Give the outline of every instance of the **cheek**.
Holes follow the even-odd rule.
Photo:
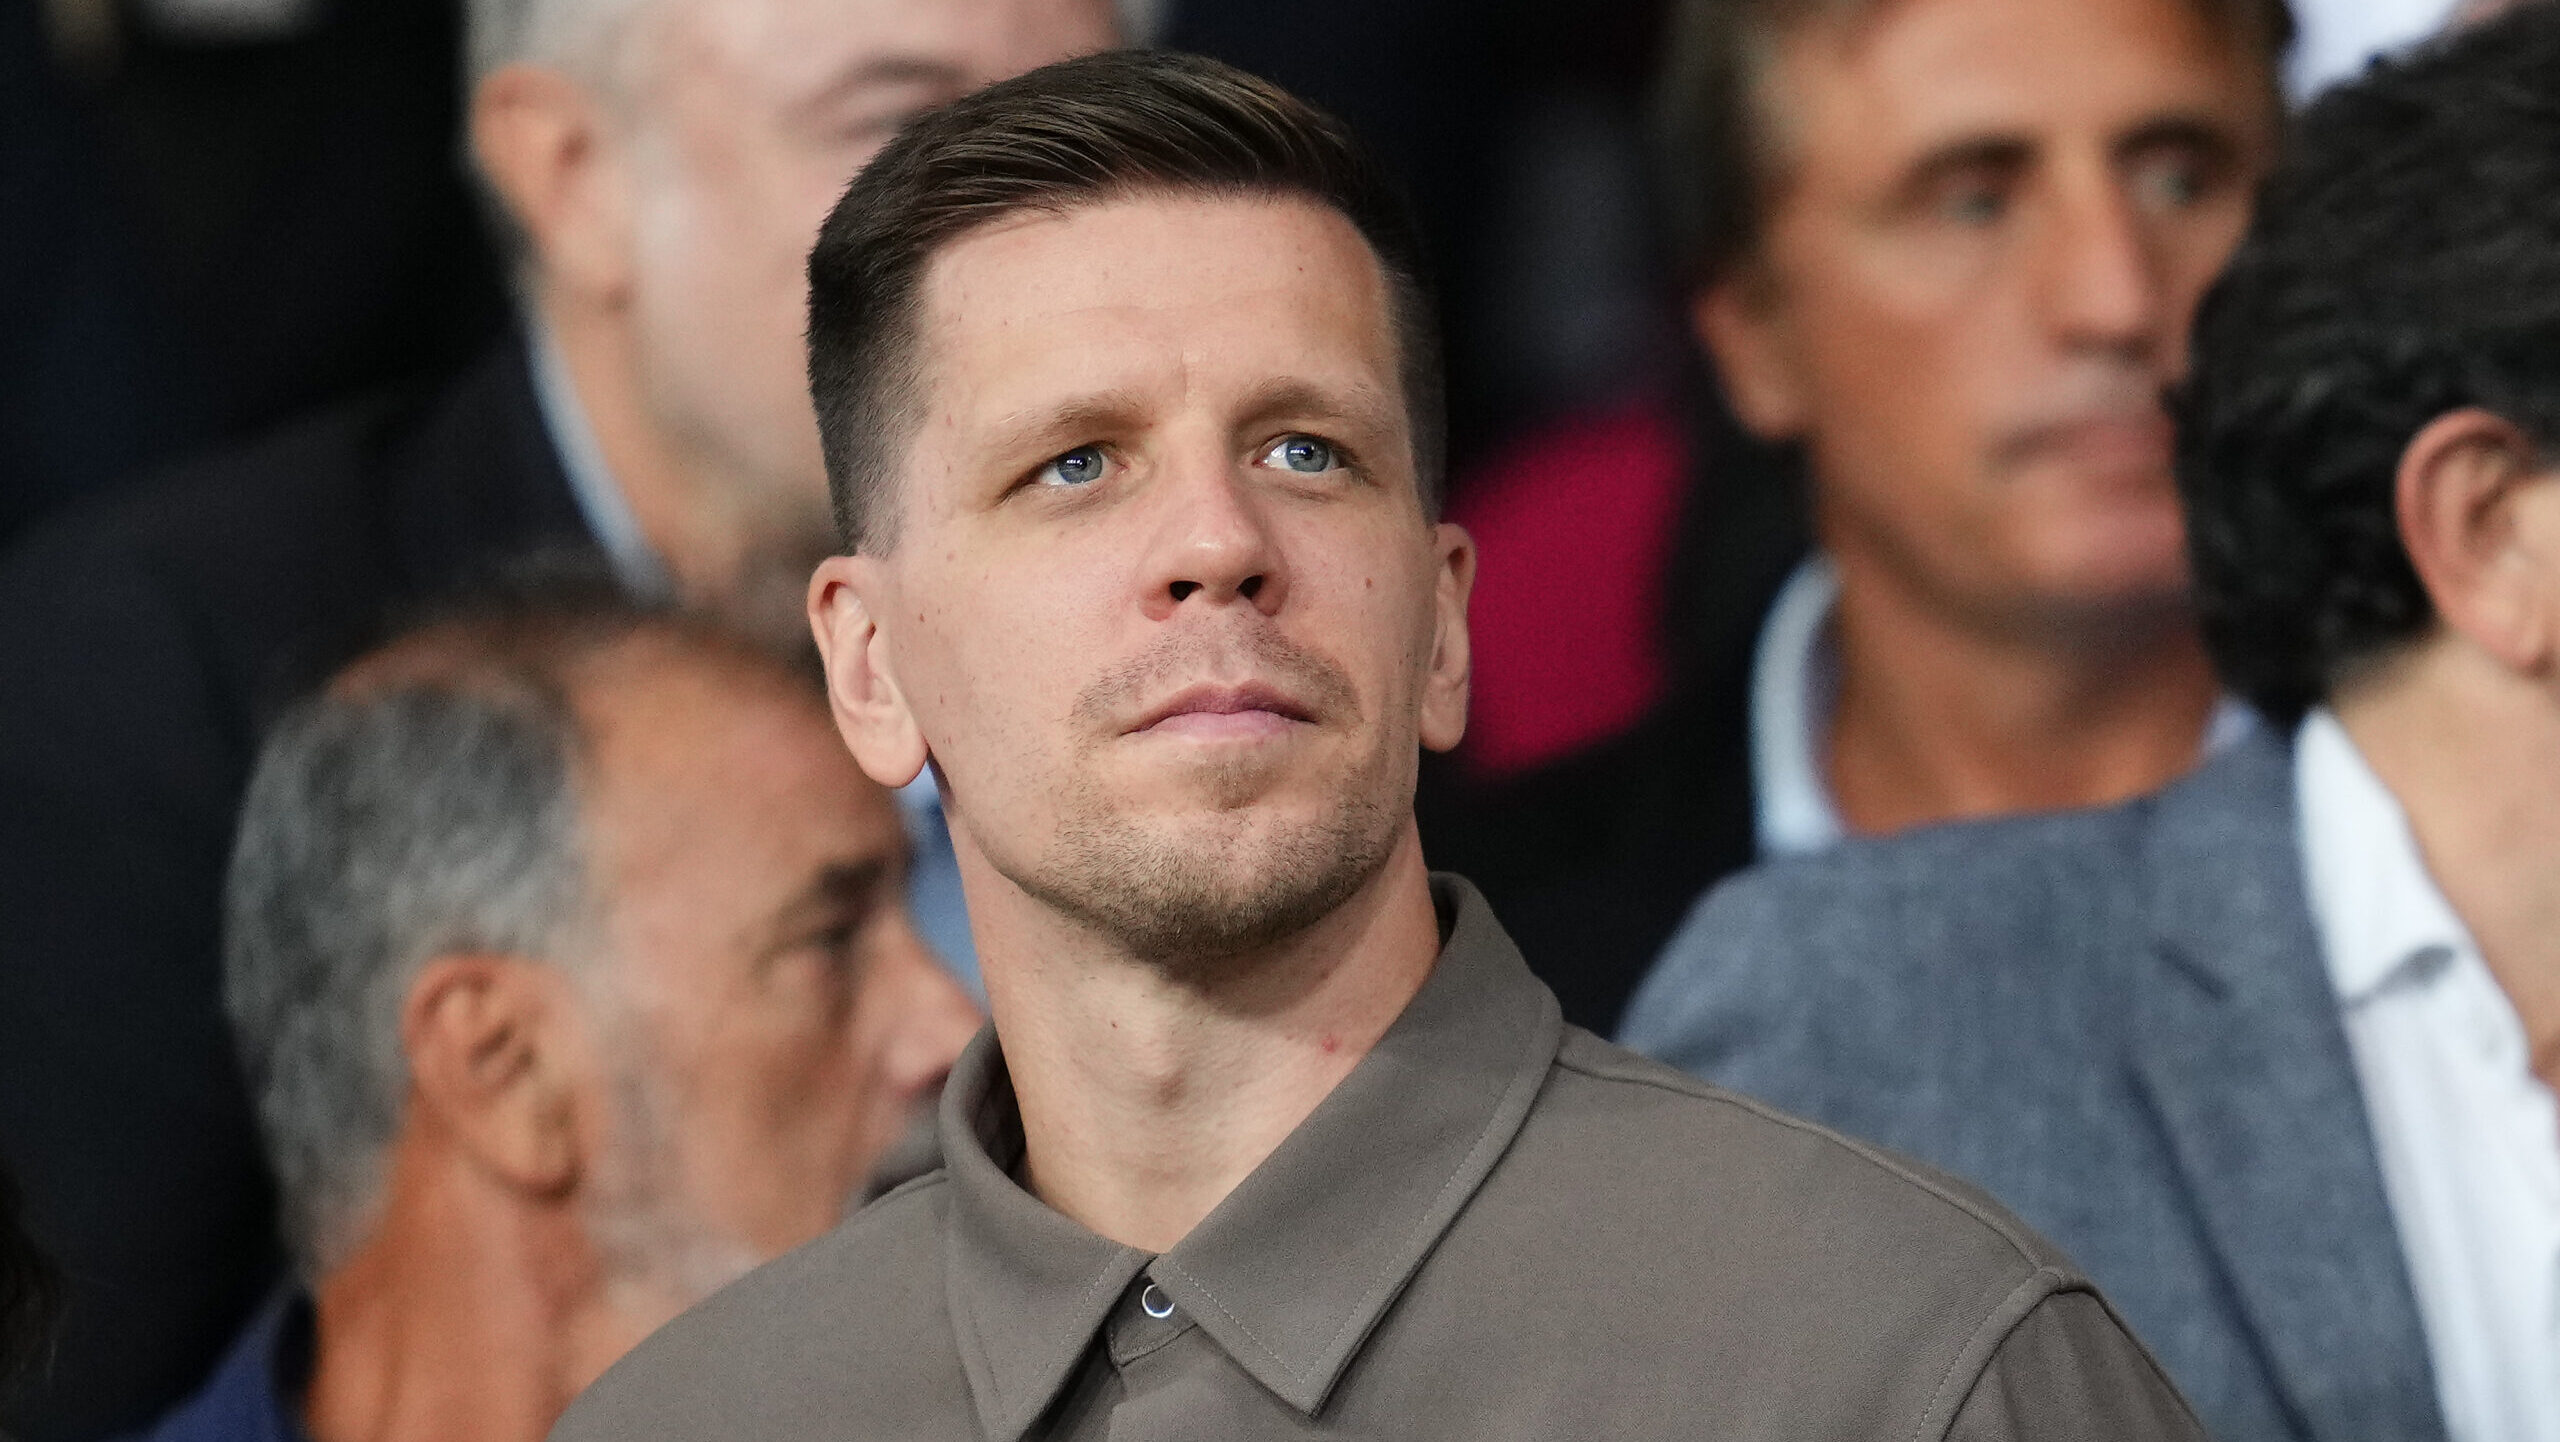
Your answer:
[[[753,144],[736,131],[705,126],[680,144],[672,143],[648,160],[635,242],[645,274],[638,303],[659,315],[659,333],[673,351],[719,350],[718,365],[735,366],[740,348],[750,345],[767,359],[778,357],[797,373],[802,318],[805,258],[827,201],[809,215],[767,145]]]
[[[1100,658],[1112,655],[1094,612],[1109,591],[1101,580],[1019,565],[993,565],[948,573],[902,593],[936,598],[900,618],[912,643],[899,647],[900,676],[924,739],[958,782],[997,780],[1050,749]]]
[[[1364,701],[1373,718],[1392,717],[1396,725],[1405,725],[1420,696],[1437,637],[1437,578],[1432,553],[1399,529],[1358,536],[1357,543],[1307,547],[1307,553],[1348,557],[1342,564],[1310,564],[1301,570],[1297,593],[1305,598],[1306,614],[1293,629],[1299,637],[1347,667],[1365,694]]]
[[[2163,243],[2174,322],[2166,349],[2168,362],[2174,373],[2183,376],[2187,356],[2186,337],[2198,305],[2235,250],[2246,229],[2249,210],[2237,203],[2225,206],[2170,235]]]

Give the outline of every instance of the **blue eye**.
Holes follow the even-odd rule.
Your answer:
[[[1101,448],[1096,446],[1082,446],[1066,452],[1048,462],[1035,473],[1035,478],[1045,484],[1073,488],[1087,485],[1100,478],[1105,468],[1106,458]]]
[[[1294,473],[1311,475],[1320,474],[1335,469],[1338,464],[1336,452],[1329,443],[1314,437],[1300,434],[1283,437],[1265,452],[1262,461]]]

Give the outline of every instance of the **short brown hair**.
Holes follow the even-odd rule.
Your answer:
[[[1685,281],[1703,284],[1749,254],[1758,243],[1775,155],[1765,124],[1769,110],[1763,88],[1781,43],[1807,23],[1854,19],[1873,11],[1887,0],[1676,0],[1664,66],[1657,88],[1655,122],[1661,196],[1674,257]],[[2217,24],[2250,41],[2264,59],[2270,103],[2278,103],[2280,63],[2295,34],[2288,0],[2188,0]]]
[[[827,218],[810,257],[809,373],[838,526],[849,551],[888,543],[879,512],[882,488],[916,408],[919,294],[932,255],[963,234],[1011,215],[1151,193],[1304,197],[1342,213],[1366,240],[1388,280],[1422,506],[1436,515],[1444,455],[1444,382],[1422,247],[1403,197],[1339,121],[1267,82],[1209,59],[1164,52],[1119,51],[1060,62],[992,86],[912,122],[865,168]]]

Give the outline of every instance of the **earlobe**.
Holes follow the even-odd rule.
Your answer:
[[[2560,567],[2560,477],[2539,468],[2534,446],[2522,430],[2493,412],[2470,407],[2436,418],[2405,446],[2395,479],[2395,509],[2402,542],[2441,621],[2514,671],[2539,675],[2560,661],[2560,587],[2555,587],[2555,567]]]
[[[877,565],[860,556],[835,556],[822,562],[812,577],[807,603],[811,626],[826,673],[830,707],[839,731],[860,768],[874,781],[894,789],[912,782],[925,766],[930,752],[896,677],[886,636],[864,594],[886,588]]]
[[[1435,541],[1438,564],[1435,597],[1435,628],[1431,667],[1424,689],[1419,740],[1430,750],[1444,752],[1454,749],[1464,737],[1471,690],[1472,654],[1467,612],[1476,571],[1477,555],[1471,536],[1459,525],[1439,524]]]
[[[565,74],[544,67],[521,64],[503,67],[482,80],[473,94],[470,119],[471,141],[479,164],[536,253],[545,279],[610,303],[626,292],[629,281],[627,204],[602,108],[582,86]]]
[[[1711,283],[1693,296],[1690,315],[1694,334],[1713,361],[1727,399],[1739,421],[1758,438],[1773,443],[1793,439],[1804,430],[1804,409],[1799,378],[1768,279],[1755,274],[1738,272]]]
[[[577,1186],[593,1145],[578,1083],[585,1051],[566,979],[540,963],[507,956],[461,955],[436,958],[423,967],[404,1004],[400,1032],[417,1122],[433,1127],[488,1173],[529,1194],[558,1197]]]

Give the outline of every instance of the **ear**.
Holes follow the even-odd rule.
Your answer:
[[[555,968],[513,957],[461,954],[430,960],[412,986],[402,1011],[400,1033],[410,1075],[413,1107],[487,1171],[524,1192],[556,1197],[574,1189],[602,1139],[590,1130],[600,1120],[587,1114],[578,1080],[589,1070],[589,1047],[579,1020],[572,983]]]
[[[1436,569],[1434,642],[1431,663],[1422,698],[1420,738],[1425,747],[1445,753],[1458,745],[1465,733],[1471,688],[1471,641],[1468,623],[1468,607],[1477,566],[1477,552],[1470,535],[1458,525],[1443,523],[1435,528]]]
[[[883,596],[889,585],[876,560],[865,556],[832,556],[821,562],[812,576],[808,598],[809,620],[826,673],[830,705],[837,727],[861,769],[874,781],[895,789],[913,781],[928,761],[929,749],[895,677],[886,640],[869,597]]]
[[[1691,320],[1694,333],[1714,364],[1737,419],[1758,438],[1773,443],[1799,438],[1806,427],[1809,407],[1799,354],[1776,282],[1760,263],[1744,262],[1698,292],[1691,302]]]
[[[2395,479],[2395,510],[2403,544],[2442,622],[2516,672],[2540,675],[2560,664],[2560,473],[2542,465],[2530,437],[2504,418],[2486,410],[2468,408],[2437,417],[2404,448]]]
[[[482,80],[473,96],[470,119],[471,140],[479,166],[527,237],[544,280],[603,303],[618,303],[630,286],[630,196],[622,149],[606,105],[589,89],[558,70],[519,63],[504,67]]]

